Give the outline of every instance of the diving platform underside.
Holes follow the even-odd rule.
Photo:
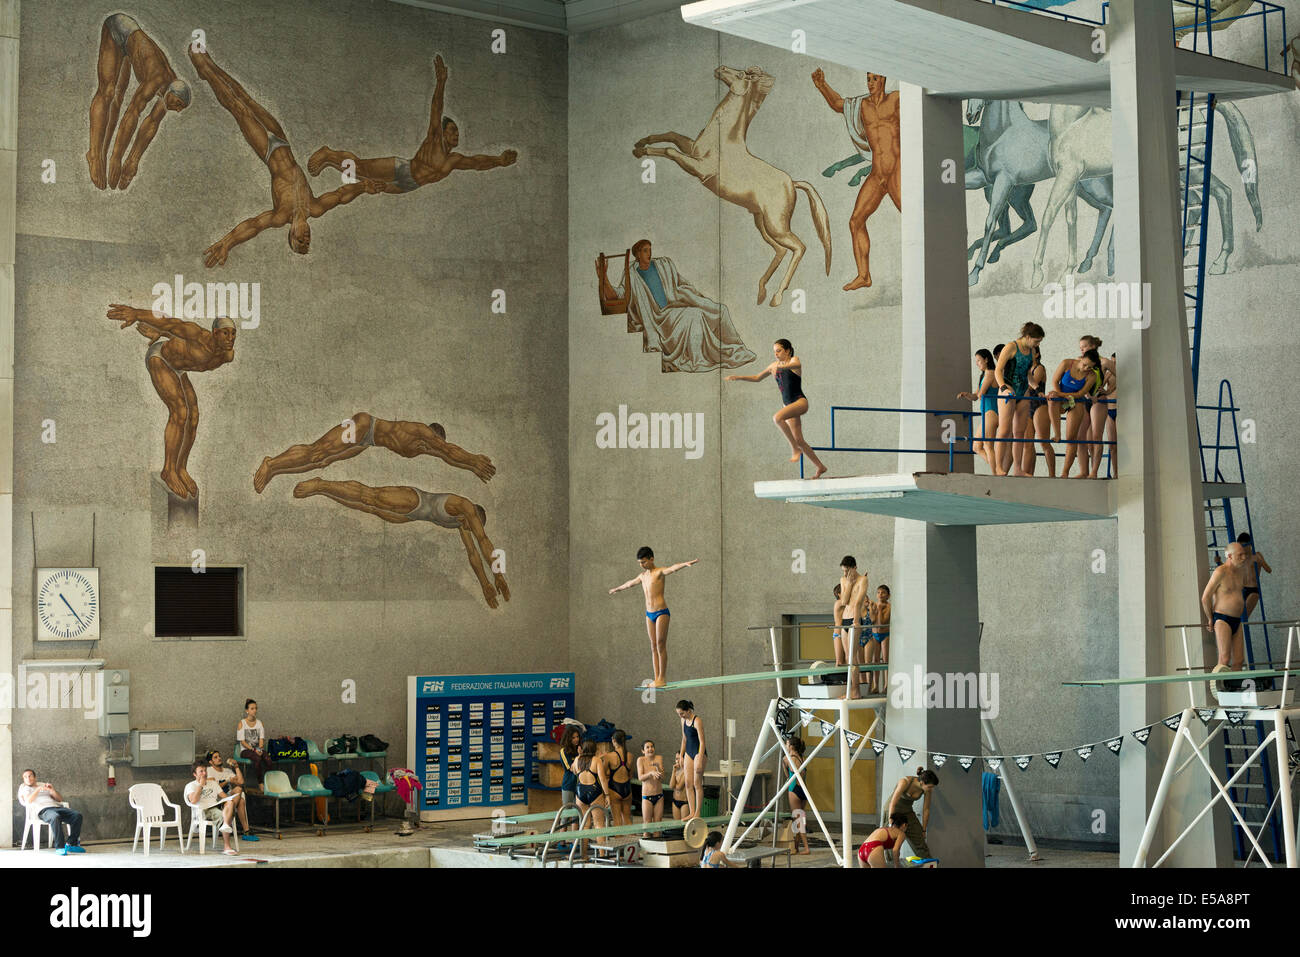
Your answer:
[[[1114,519],[1117,514],[1117,483],[1108,480],[1033,478],[956,473],[916,473],[799,480],[760,481],[753,484],[756,498],[855,511],[929,522],[936,525],[990,525],[1101,520]],[[1245,487],[1241,483],[1202,483],[1204,500],[1244,497]]]
[[[796,30],[804,33],[807,56],[924,87],[931,94],[954,98],[1006,99],[1109,107],[1111,78],[1104,54],[1094,52],[1094,25],[972,0],[700,0],[681,7],[684,21],[698,26],[789,50]],[[1179,48],[1175,52],[1176,89],[1216,94],[1222,99],[1240,99],[1294,90],[1294,83],[1285,75]]]

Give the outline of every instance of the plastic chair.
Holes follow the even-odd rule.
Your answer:
[[[381,759],[381,778],[386,772],[386,762],[387,750],[375,751],[367,751],[361,748],[359,743],[357,753],[360,758],[368,759],[371,763],[370,767],[373,771],[373,763],[374,759]]]
[[[360,772],[364,780],[377,782],[377,786],[374,791],[376,798],[372,798],[368,803],[370,804],[370,826],[373,827],[374,823],[374,810],[377,796],[387,794],[397,790],[393,784],[383,782],[379,776],[374,772],[370,770]],[[360,808],[358,808],[358,821],[360,818]]]
[[[333,756],[329,755],[321,750],[313,739],[304,739],[307,745],[308,751],[308,761],[322,765]]]
[[[153,783],[131,785],[128,794],[128,803],[136,810],[137,820],[132,850],[133,854],[142,831],[145,838],[145,856],[149,856],[152,829],[157,828],[159,832],[159,849],[164,849],[166,829],[175,827],[182,854],[186,851],[182,839],[181,808],[169,800],[160,785]],[[164,806],[172,808],[175,814],[168,818]]]
[[[237,740],[230,754],[229,759],[246,766],[251,764],[251,760],[240,756],[244,746],[241,742]]]
[[[283,800],[291,800],[290,822],[294,820],[294,806],[292,802],[303,795],[291,788],[289,778],[285,772],[278,770],[271,770],[266,773],[263,780],[263,791],[262,796],[275,801],[275,833],[278,840],[282,838],[280,823],[280,805]]]
[[[356,760],[360,756],[357,752],[335,753],[329,753],[329,748],[335,745],[337,741],[336,737],[325,740],[325,749],[327,753],[327,758],[340,761],[347,760]]]
[[[224,820],[211,821],[206,819],[201,809],[194,803],[189,800],[187,791],[183,791],[183,799],[185,803],[191,810],[191,824],[184,847],[186,851],[192,843],[193,835],[197,830],[200,840],[200,855],[205,854],[205,840],[209,826],[212,831],[212,842],[215,850],[217,845],[219,832]],[[232,815],[231,822],[234,850],[239,851],[238,836],[238,819],[236,815]]]
[[[29,834],[32,838],[34,850],[40,851],[40,828],[45,827],[48,833],[50,846],[54,845],[52,828],[50,824],[39,817],[39,811],[44,809],[29,804],[25,806],[25,825],[21,848],[25,850]],[[65,823],[63,826],[65,830],[65,842],[70,833],[70,827]],[[69,808],[68,802],[59,802],[58,807]]]
[[[327,800],[334,795],[329,789],[325,788],[317,775],[311,774],[303,774],[298,777],[296,784],[296,790],[301,794],[309,798],[323,798]],[[309,804],[311,808],[311,823],[318,828],[318,835],[323,836],[327,829],[327,821],[321,820],[317,825],[316,803],[313,799]]]

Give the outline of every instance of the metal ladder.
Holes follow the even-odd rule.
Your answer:
[[[1203,483],[1207,483],[1206,496],[1222,494],[1211,490],[1208,482],[1229,486],[1226,496],[1205,499],[1206,533],[1207,546],[1211,559],[1223,559],[1225,549],[1242,530],[1254,537],[1245,485],[1235,404],[1230,383],[1225,379],[1220,382],[1217,405],[1196,405]],[[1279,811],[1264,818],[1275,796],[1274,770],[1265,760],[1250,768],[1229,794],[1242,811],[1245,822],[1255,831],[1262,846],[1271,848],[1274,862],[1284,861]],[[1256,749],[1268,732],[1259,721],[1224,729],[1224,744],[1227,772],[1230,777],[1240,766],[1241,760]],[[1248,664],[1273,661],[1268,625],[1258,625],[1253,631],[1247,623],[1245,627],[1245,648]],[[1245,859],[1252,849],[1242,834],[1241,826],[1234,818],[1232,823],[1236,859]],[[1202,414],[1214,416],[1214,442],[1207,445],[1203,437],[1211,432],[1202,425]],[[1262,590],[1257,608],[1258,620],[1267,621]],[[1239,496],[1231,485],[1241,488]]]
[[[1214,95],[1179,91],[1176,95],[1178,127],[1182,225],[1184,303],[1194,391],[1198,392],[1201,327],[1204,301],[1204,289],[1210,196],[1208,188],[1214,129]]]

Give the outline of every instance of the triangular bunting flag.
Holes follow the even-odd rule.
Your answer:
[[[1094,745],[1088,745],[1073,749],[1080,759],[1085,762],[1092,755]]]
[[[856,746],[858,742],[862,739],[863,735],[856,732],[849,731],[846,734],[850,746]]]
[[[1164,718],[1162,722],[1171,732],[1176,732],[1181,722],[1181,713]]]
[[[931,763],[937,768],[943,767],[949,757],[945,754],[941,753],[931,752]]]
[[[1003,764],[1004,758],[1000,756],[993,756],[991,757],[986,757],[985,761],[991,772],[997,772]]]
[[[959,755],[961,756],[957,756],[957,760],[963,771],[968,772],[973,764],[975,759],[971,756]]]
[[[900,761],[906,764],[916,752],[915,749],[904,748],[900,746],[896,746]]]
[[[1032,760],[1033,755],[1016,755],[1014,760],[1019,769],[1023,771],[1026,770]]]
[[[1151,731],[1154,725],[1149,725],[1144,728],[1131,732],[1133,737],[1144,746],[1146,746]]]
[[[1202,721],[1203,725],[1208,725],[1209,720],[1214,716],[1214,709],[1198,709],[1196,711],[1198,718]]]
[[[1294,731],[1290,724],[1288,719],[1286,723],[1286,730],[1287,736],[1290,741],[1295,742],[1296,738]]]
[[[1300,765],[1300,752],[1292,751],[1289,756],[1288,761],[1289,770],[1294,773]]]
[[[1057,768],[1060,762],[1063,752],[1061,751],[1053,751],[1042,754],[1051,767]]]
[[[1123,736],[1121,735],[1104,742],[1108,749],[1118,756],[1122,747],[1123,740]]]
[[[807,729],[813,719],[813,715],[809,712],[805,711],[800,711],[800,724],[802,729]]]
[[[1225,712],[1230,725],[1235,726],[1241,724],[1247,714],[1247,712],[1243,710],[1233,710]]]
[[[887,747],[887,743],[873,738],[871,739],[871,745],[874,752],[878,755],[882,754]]]
[[[822,737],[828,737],[834,733],[836,729],[834,725],[824,721],[819,722]]]

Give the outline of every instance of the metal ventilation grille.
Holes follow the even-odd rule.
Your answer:
[[[209,568],[197,574],[189,565],[173,567],[155,567],[155,637],[215,637],[238,636],[243,635],[240,599],[242,568]]]

